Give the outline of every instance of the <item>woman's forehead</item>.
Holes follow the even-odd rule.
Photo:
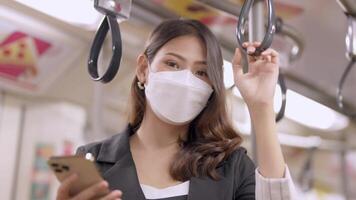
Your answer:
[[[174,56],[174,54],[182,57],[187,60],[201,61],[205,61],[206,59],[206,49],[204,43],[198,38],[194,36],[180,36],[169,41],[164,45],[162,47],[158,52],[162,56],[169,55]]]

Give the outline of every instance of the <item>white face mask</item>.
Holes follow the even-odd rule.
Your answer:
[[[175,71],[167,71],[153,72],[149,70],[148,81],[147,85],[145,85],[145,95],[153,111],[161,120],[174,125],[180,125],[188,123],[194,119],[203,109],[206,105],[209,98],[213,90],[210,85],[193,75],[190,70],[186,69],[185,70]]]

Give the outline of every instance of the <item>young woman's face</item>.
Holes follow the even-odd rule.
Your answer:
[[[199,39],[195,36],[182,36],[171,40],[162,47],[160,49],[155,56],[150,66],[154,72],[163,71],[185,70],[186,69],[190,70],[196,77],[204,81],[210,85],[212,85],[207,73],[206,53],[206,49],[204,43]]]

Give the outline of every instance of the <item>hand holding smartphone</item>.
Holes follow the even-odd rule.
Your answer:
[[[117,190],[110,192],[108,185],[101,176],[94,163],[83,156],[74,155],[76,156],[55,156],[50,158],[47,163],[61,184],[57,194],[57,200],[72,199],[70,198],[79,196],[83,199],[89,199],[101,197],[104,197],[104,199],[115,199],[120,198],[122,194],[121,191],[117,191]]]

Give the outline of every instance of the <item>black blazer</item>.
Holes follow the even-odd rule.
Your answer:
[[[123,193],[123,200],[145,200],[145,196],[140,186],[135,166],[130,149],[129,138],[134,133],[128,124],[123,132],[103,141],[89,144],[82,146],[77,149],[77,154],[92,153],[96,159],[95,162],[104,179],[109,183],[111,189],[120,189]],[[190,180],[188,200],[255,200],[255,165],[247,155],[245,149],[240,147],[230,156],[217,167],[217,171],[223,178],[218,181],[215,181],[208,177],[192,177]]]

